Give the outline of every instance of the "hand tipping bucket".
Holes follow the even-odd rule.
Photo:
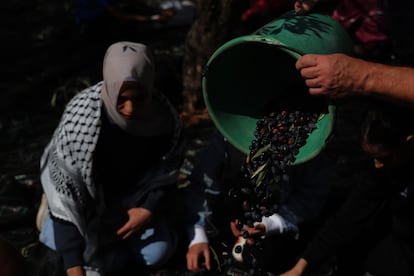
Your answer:
[[[321,104],[326,106],[322,119],[318,121],[316,129],[310,133],[305,143],[296,155],[294,164],[300,164],[316,156],[324,147],[333,130],[335,106],[325,98],[310,96],[304,80],[294,66],[300,56],[307,53],[322,54],[339,53],[352,54],[352,43],[348,34],[340,24],[328,15],[318,14],[296,15],[292,10],[260,28],[250,35],[240,36],[225,43],[216,50],[208,60],[202,79],[202,85],[205,104],[216,127],[227,138],[229,142],[244,153],[248,155],[250,146],[253,140],[257,121],[272,110],[272,105],[283,105],[283,100],[286,96],[300,98],[309,104]]]

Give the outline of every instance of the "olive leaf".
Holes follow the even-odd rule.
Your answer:
[[[262,183],[266,176],[266,171],[261,171],[258,175],[258,177],[256,181],[256,188],[260,186]]]
[[[52,96],[51,101],[50,99],[50,104],[52,107],[56,107],[57,103],[56,105],[57,101],[57,95],[55,92]]]
[[[323,117],[326,115],[323,113],[321,113],[318,118],[317,121],[318,122],[323,119]]]
[[[268,165],[268,161],[259,167],[258,168],[253,174],[251,177],[252,178],[253,178],[257,175],[262,171],[263,171],[266,166]]]
[[[212,246],[209,246],[209,248],[211,251],[213,255],[213,258],[216,262],[218,270],[221,272],[221,269],[222,265],[220,261],[219,257],[217,253]]]
[[[263,153],[270,149],[271,147],[271,143],[269,143],[269,144],[259,149],[256,153],[251,159],[252,160],[253,160],[258,157]]]
[[[177,184],[177,188],[180,189],[186,188],[192,183],[188,180],[184,181],[183,183],[179,183]]]

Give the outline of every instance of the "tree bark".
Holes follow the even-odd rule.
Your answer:
[[[186,37],[183,61],[183,102],[182,113],[187,114],[193,114],[205,109],[202,94],[202,89],[201,84],[203,67],[207,63],[208,59],[219,46],[235,36],[240,23],[240,16],[247,2],[239,0],[196,0],[196,17]]]

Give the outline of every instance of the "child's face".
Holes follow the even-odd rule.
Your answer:
[[[117,102],[117,110],[125,119],[130,120],[136,119],[140,117],[140,116],[145,110],[149,103],[150,98],[144,87],[137,82],[131,81],[125,81],[121,87]]]
[[[393,167],[398,164],[398,157],[396,154],[395,150],[390,150],[383,147],[382,145],[378,144],[373,144],[363,143],[362,146],[363,150],[370,155],[373,159],[375,168],[378,169],[384,168]]]
[[[379,169],[383,168],[392,170],[401,168],[405,166],[408,162],[414,158],[413,154],[414,154],[413,148],[410,142],[404,143],[401,145],[391,149],[384,146],[380,144],[370,144],[365,141],[362,145],[363,150],[373,157],[374,163],[375,168]]]

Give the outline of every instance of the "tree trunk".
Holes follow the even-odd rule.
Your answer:
[[[235,36],[240,23],[240,17],[246,1],[236,0],[197,0],[196,5],[196,18],[186,37],[183,61],[183,102],[182,113],[189,115],[202,111],[205,108],[202,95],[201,81],[203,68],[208,59],[217,48],[222,44]]]

